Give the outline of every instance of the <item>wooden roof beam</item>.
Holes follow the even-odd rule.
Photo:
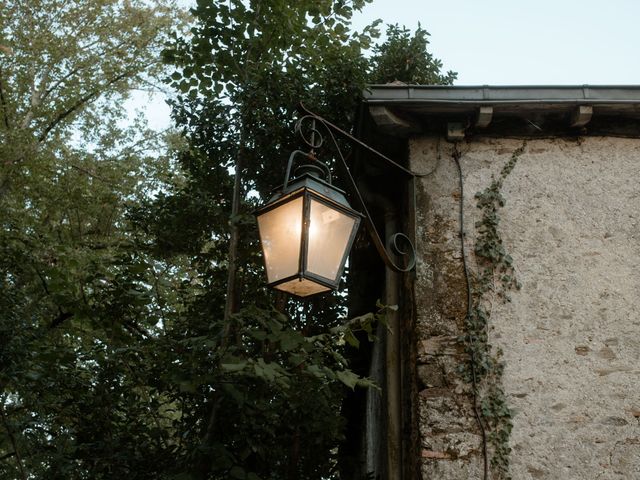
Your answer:
[[[485,128],[491,123],[493,115],[493,107],[489,106],[481,106],[478,110],[476,119],[475,123],[475,127],[481,128]]]
[[[382,131],[393,134],[404,136],[414,133],[420,130],[419,127],[412,122],[400,117],[388,108],[384,106],[370,106],[369,109],[371,115],[374,121]]]
[[[586,125],[591,120],[593,113],[593,107],[591,106],[581,105],[576,108],[572,114],[570,127],[582,127]]]

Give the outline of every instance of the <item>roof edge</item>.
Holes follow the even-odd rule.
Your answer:
[[[463,104],[530,103],[591,103],[640,104],[640,85],[551,85],[519,86],[515,85],[501,86],[437,86],[387,84],[389,85],[368,85],[363,92],[364,101],[368,103],[396,103],[401,102],[418,103],[431,102],[435,103],[452,102]]]

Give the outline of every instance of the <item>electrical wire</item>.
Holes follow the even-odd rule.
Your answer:
[[[463,175],[460,160],[461,155],[457,148],[456,144],[452,155],[457,167],[459,178],[460,197],[459,204],[459,218],[461,249],[462,258],[467,291],[467,308],[466,316],[467,324],[470,324],[472,304],[472,294],[469,270],[467,260],[465,242],[464,215],[464,186]],[[479,413],[477,403],[477,391],[478,387],[477,383],[476,362],[475,353],[472,347],[470,354],[471,358],[470,360],[472,379],[472,398],[474,415],[481,432],[482,440],[483,462],[483,480],[488,480],[488,470],[489,466],[486,430]]]

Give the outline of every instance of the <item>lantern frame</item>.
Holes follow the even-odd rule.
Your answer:
[[[351,207],[346,199],[345,192],[320,178],[314,173],[308,171],[293,179],[290,184],[287,177],[287,182],[278,193],[271,198],[265,205],[255,212],[255,216],[258,217],[302,197],[301,228],[300,245],[298,249],[298,267],[295,273],[268,283],[267,286],[281,290],[298,297],[305,297],[325,292],[337,288],[340,282],[349,253],[358,231],[363,215]],[[354,220],[337,267],[335,278],[331,279],[318,274],[308,269],[311,217],[311,206],[312,200]],[[299,295],[288,290],[281,289],[277,287],[296,279],[308,280],[321,286],[323,290],[306,295]],[[296,154],[308,155],[296,150],[292,155],[291,162]],[[265,244],[261,242],[263,254],[266,260]]]

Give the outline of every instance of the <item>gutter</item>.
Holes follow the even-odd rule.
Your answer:
[[[370,85],[362,92],[366,103],[409,102],[413,104],[420,103],[451,103],[464,105],[469,104],[501,104],[505,103],[526,104],[534,103],[567,104],[585,103],[634,104],[640,105],[640,85],[612,86],[592,86],[588,85],[578,86],[431,86],[409,85]]]
[[[591,121],[592,116],[604,114],[624,118],[640,119],[640,85],[598,86],[589,85],[569,86],[430,86],[396,84],[370,85],[363,92],[363,103],[367,105],[378,127],[389,133],[406,136],[421,130],[422,119],[449,117],[455,123],[463,115],[471,118],[471,126],[485,130],[496,116],[517,115],[527,118],[528,114],[543,115],[560,113],[567,116],[566,125],[570,128],[583,127]]]

